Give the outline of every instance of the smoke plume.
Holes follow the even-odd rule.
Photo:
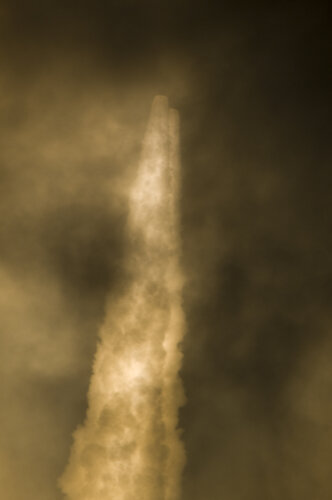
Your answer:
[[[129,254],[127,265],[128,280],[121,294],[108,298],[105,321],[100,333],[100,341],[96,353],[88,397],[88,411],[84,425],[76,430],[69,463],[59,483],[69,500],[135,500],[139,498],[146,500],[178,500],[180,496],[180,480],[185,458],[178,427],[178,407],[185,402],[179,372],[182,357],[179,347],[185,329],[181,300],[183,280],[180,267],[179,216],[178,210],[179,188],[179,121],[177,111],[169,109],[166,97],[158,96],[154,100],[150,118],[143,144],[143,150],[137,176],[129,195],[129,214],[127,227]]]

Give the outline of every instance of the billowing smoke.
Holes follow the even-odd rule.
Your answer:
[[[180,267],[179,211],[179,121],[177,111],[168,108],[167,97],[157,96],[154,101],[143,145],[142,155],[137,176],[129,195],[129,213],[127,230],[129,251],[127,272],[130,278],[117,298],[109,297],[106,309],[106,317],[100,333],[100,341],[96,353],[88,397],[88,411],[84,425],[76,430],[68,467],[59,482],[69,500],[179,500],[180,496],[180,482],[185,456],[178,428],[178,410],[184,399],[179,372],[181,361],[180,343],[184,333],[184,322],[181,300],[183,278]]]

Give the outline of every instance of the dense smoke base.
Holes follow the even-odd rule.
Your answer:
[[[184,399],[179,372],[181,357],[178,345],[183,336],[184,326],[181,299],[182,279],[179,263],[178,189],[179,185],[178,116],[176,110],[169,110],[166,97],[155,97],[143,147],[143,152],[137,178],[129,197],[129,212],[128,233],[132,250],[128,263],[128,270],[131,276],[130,285],[119,298],[109,300],[105,322],[100,335],[101,339],[96,355],[88,397],[89,407],[85,424],[75,432],[74,442],[68,467],[60,481],[63,490],[71,500],[133,500],[139,498],[146,500],[176,500],[180,498],[180,480],[184,462],[184,451],[177,427],[177,412]]]

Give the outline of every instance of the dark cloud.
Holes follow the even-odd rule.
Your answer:
[[[188,326],[183,370],[188,402],[181,415],[187,448],[188,462],[184,480],[184,499],[294,498],[330,499],[332,487],[326,466],[331,460],[329,387],[331,350],[329,308],[331,293],[330,163],[328,101],[328,56],[330,47],[324,3],[241,3],[149,2],[3,2],[1,9],[1,124],[1,205],[3,220],[0,234],[2,335],[5,402],[2,420],[4,495],[17,500],[33,498],[56,499],[55,479],[62,471],[68,456],[71,432],[84,417],[86,392],[98,325],[102,322],[105,296],[109,286],[114,294],[121,283],[125,253],[126,190],[138,159],[139,146],[152,97],[165,92],[181,114],[183,179],[182,206],[184,262],[188,278],[185,298]],[[40,427],[44,433],[40,444]]]

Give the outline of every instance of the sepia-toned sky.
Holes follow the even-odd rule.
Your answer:
[[[164,93],[181,116],[182,193],[181,200],[183,264],[187,278],[184,299],[187,323],[182,376],[188,401],[179,414],[188,458],[183,478],[183,500],[327,500],[331,498],[332,423],[331,246],[329,99],[329,55],[331,50],[326,9],[321,2],[250,2],[128,1],[52,1],[8,2],[0,4],[0,426],[0,497],[6,500],[62,500],[56,483],[67,463],[74,429],[84,421],[89,378],[107,293],[117,297],[125,283],[127,194],[137,168],[142,140],[153,96]]]

